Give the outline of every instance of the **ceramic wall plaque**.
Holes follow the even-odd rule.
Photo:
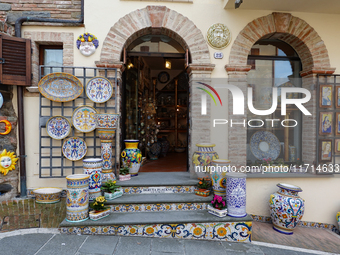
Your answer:
[[[98,41],[97,37],[90,33],[84,33],[78,37],[77,42],[76,40],[77,47],[84,56],[89,56],[93,54],[94,54],[99,45],[99,41]]]
[[[11,170],[15,169],[16,161],[17,163],[18,159],[14,153],[15,152],[10,152],[5,149],[4,149],[2,153],[0,155],[0,172],[4,174],[5,176]]]
[[[10,133],[12,129],[12,124],[7,120],[1,120],[0,123],[4,123],[5,125],[5,131],[1,133],[0,134],[1,135],[6,135]]]
[[[0,94],[0,110],[2,108],[4,100],[3,101],[3,97],[1,93]]]
[[[228,46],[231,40],[231,34],[229,30],[225,25],[220,23],[216,23],[209,28],[207,32],[207,40],[210,46],[215,49],[222,49]]]
[[[69,137],[71,138],[67,138],[64,142],[62,148],[63,155],[68,159],[72,161],[76,161],[81,159],[86,155],[87,151],[87,146],[85,142],[82,138],[76,137]]]
[[[52,73],[45,76],[40,80],[38,84],[38,88],[41,94],[46,98],[52,101],[59,102],[66,102],[71,101],[77,98],[82,94],[83,90],[83,86],[79,79],[71,74],[65,73]]]
[[[78,131],[83,132],[90,132],[96,129],[96,118],[97,110],[92,107],[84,105],[77,108],[74,112],[72,118],[73,125]]]
[[[280,141],[278,139],[274,134],[268,131],[259,131],[255,133],[251,136],[250,143],[250,147],[251,151],[256,158],[261,160],[270,158],[271,160],[275,160],[279,156],[281,149]]]
[[[51,138],[59,140],[62,139],[66,138],[70,133],[71,131],[71,124],[68,120],[68,119],[62,116],[54,116],[49,119],[46,124],[46,129],[47,133]]]
[[[109,100],[111,97],[113,93],[113,88],[111,83],[107,78],[103,77],[95,77],[91,79],[90,79],[86,86],[86,94],[90,100],[96,103],[103,103]]]

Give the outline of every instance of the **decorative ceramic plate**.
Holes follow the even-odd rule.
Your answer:
[[[67,73],[52,73],[45,76],[40,80],[38,84],[38,88],[41,94],[46,98],[52,101],[59,102],[66,102],[71,101],[77,98],[82,94],[83,90],[83,86],[77,77]]]
[[[261,160],[271,158],[271,160],[276,160],[279,155],[281,150],[281,146],[279,141],[277,137],[272,133],[268,131],[258,131],[252,135],[250,142],[250,148],[253,154],[256,158]]]
[[[90,132],[96,129],[96,118],[97,110],[92,107],[84,105],[77,108],[74,112],[72,118],[72,122],[74,127],[81,132]]]
[[[68,119],[62,116],[54,116],[49,119],[46,124],[46,129],[47,133],[51,138],[59,140],[62,139],[66,138],[70,133],[71,131],[71,124]]]
[[[69,137],[71,138],[67,138],[64,142],[62,148],[63,155],[68,159],[72,161],[76,161],[81,159],[86,155],[87,151],[87,146],[85,142],[82,138],[76,137]]]
[[[103,103],[109,100],[111,97],[113,93],[113,89],[112,85],[110,81],[104,77],[95,77],[91,79],[90,79],[86,86],[86,94],[90,100],[96,103]]]

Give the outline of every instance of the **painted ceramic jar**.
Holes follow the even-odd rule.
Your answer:
[[[89,203],[89,175],[85,174],[77,174],[73,175],[66,176],[67,184],[67,189],[66,212],[66,220],[70,222],[79,222],[84,221],[88,219]]]
[[[272,220],[274,230],[275,230],[281,233],[291,235],[294,229],[298,223],[302,218],[304,213],[305,203],[304,199],[303,199],[297,194],[303,190],[300,187],[284,183],[280,183],[276,185],[279,187],[279,191],[275,192],[276,193],[270,195],[269,203],[270,203],[271,218]]]
[[[102,182],[101,178],[102,174],[102,159],[98,158],[90,158],[88,159],[84,159],[83,162],[83,166],[84,174],[90,175],[89,176],[89,201],[93,200],[97,197],[101,196],[101,188]]]
[[[211,166],[212,160],[219,159],[218,153],[214,151],[214,148],[215,144],[209,143],[201,143],[195,145],[199,148],[195,151],[192,157],[192,160],[195,167],[195,171],[199,178],[209,175],[209,170],[208,166]]]
[[[138,148],[138,144],[139,140],[124,140],[126,148],[122,151],[121,155],[123,166],[129,168],[129,172],[131,176],[137,176],[141,164],[142,156],[141,152]]]
[[[246,174],[242,173],[229,173],[225,176],[227,177],[226,186],[226,199],[227,205],[228,215],[232,217],[244,217],[247,215],[246,210]]]
[[[226,175],[230,170],[230,162],[232,161],[225,159],[217,159],[212,161],[212,166],[210,169],[210,173],[212,181],[213,188],[214,194],[222,197],[226,197]]]
[[[340,213],[339,211],[336,215],[337,223],[338,221],[339,231],[340,229]]]

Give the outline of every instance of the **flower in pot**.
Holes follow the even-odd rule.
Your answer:
[[[202,177],[204,178],[199,178],[199,183],[198,181],[197,188],[199,188],[195,190],[195,194],[201,196],[205,196],[205,197],[210,195],[210,189],[212,185],[211,183],[211,179],[207,177]]]
[[[106,207],[105,204],[107,201],[104,196],[98,196],[100,197],[96,197],[95,201],[91,203],[90,203],[89,207],[93,209],[93,211],[90,211],[89,215],[91,220],[98,220],[109,215],[110,211],[110,207]]]
[[[216,216],[221,217],[225,217],[227,214],[227,210],[226,203],[221,196],[215,195],[212,201],[211,200],[211,205],[208,205],[208,212]]]
[[[121,189],[121,186],[116,185],[116,181],[115,181],[110,180],[105,183],[103,183],[101,189],[104,193],[105,198],[108,200],[112,200],[121,196],[122,196],[123,192]]]
[[[129,167],[122,167],[124,168],[120,168],[119,176],[119,180],[122,181],[130,180],[131,178],[131,176],[129,172]]]

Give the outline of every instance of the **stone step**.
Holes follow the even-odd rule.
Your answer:
[[[222,218],[217,217],[210,214],[205,210],[197,211],[179,211],[157,212],[142,212],[120,213],[112,213],[108,216],[102,219],[96,221],[88,220],[81,222],[72,223],[65,220],[60,224],[60,233],[73,234],[117,235],[124,236],[135,236],[148,237],[171,238],[200,239],[222,241],[247,242],[251,242],[252,220],[251,215],[241,218],[235,218],[227,216]]]
[[[199,196],[191,193],[178,193],[173,194],[132,194],[134,195],[125,194],[121,197],[117,198],[113,200],[108,200],[105,204],[110,206],[113,213],[122,212],[140,212],[163,211],[176,211],[199,210],[206,210],[208,205],[211,201],[213,199],[213,195],[206,197]]]

